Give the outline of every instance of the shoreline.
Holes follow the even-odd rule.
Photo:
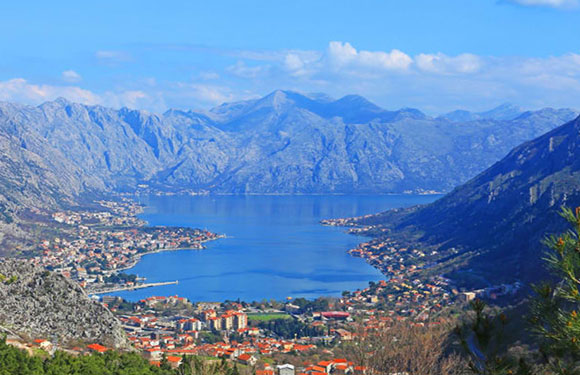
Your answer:
[[[342,250],[343,253],[347,253],[351,258],[363,258],[366,267],[371,267],[373,272],[377,274],[376,279],[369,275],[360,286],[355,286],[347,287],[344,289],[353,292],[359,289],[364,289],[367,283],[383,280],[387,281],[398,277],[385,269],[384,265],[378,264],[364,256],[358,256],[352,253],[353,248],[344,247]],[[141,254],[137,254],[130,264],[125,267],[114,270],[114,272],[123,272],[135,267],[139,262],[143,256],[167,251],[198,250],[190,248],[168,248],[166,249],[161,249]],[[322,219],[318,221],[317,226],[340,227],[346,229],[340,232],[348,233],[348,226],[336,223],[330,226],[326,221],[332,222],[337,219]],[[439,195],[439,193],[425,194],[385,193],[380,196],[399,196],[403,197],[409,195]],[[305,298],[311,299],[315,299],[319,297],[339,297],[340,293],[330,294],[323,294],[311,295]],[[365,242],[364,237],[369,237],[373,238],[375,236],[367,236],[360,234],[354,234],[358,237],[356,248],[362,246]],[[143,209],[139,215],[156,206],[143,202],[138,203]],[[301,196],[320,196],[326,195],[334,197],[346,196],[343,194],[301,194]],[[299,195],[297,194],[256,194],[255,196],[278,196],[282,197],[292,195]],[[251,194],[214,194],[225,196],[236,196],[249,195]],[[203,241],[203,243],[216,239],[227,238],[227,235],[220,235],[214,239]],[[361,194],[361,196],[379,196],[376,194]],[[151,227],[148,221],[146,221],[146,226]],[[224,301],[228,299],[224,297]],[[159,225],[162,227],[165,225]]]
[[[186,250],[195,251],[201,251],[207,249],[202,245],[202,248],[197,249],[195,248],[189,248],[185,247],[173,248],[160,249],[148,252],[137,254],[134,257],[131,261],[131,265],[124,267],[115,269],[110,271],[111,275],[119,272],[128,270],[136,266],[139,262],[143,256],[155,254],[164,252],[183,251],[188,251]],[[200,241],[199,243],[203,244],[212,241],[228,238],[226,234],[220,234],[214,238]]]

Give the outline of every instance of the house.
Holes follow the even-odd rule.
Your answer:
[[[51,342],[47,340],[41,339],[36,339],[35,341],[34,339],[34,344],[38,346],[39,348],[49,352],[52,350],[53,346]]]
[[[146,357],[153,361],[157,361],[161,359],[162,355],[162,351],[158,348],[148,348],[150,349],[146,349],[144,353]]]
[[[295,375],[295,368],[293,365],[289,364],[284,364],[282,365],[278,365],[277,367],[277,371],[278,375]]]
[[[335,364],[331,361],[322,361],[318,363],[318,366],[322,367],[326,370],[323,372],[330,373],[333,368],[333,364]]]
[[[340,328],[339,329],[333,330],[335,335],[339,337],[341,341],[349,341],[353,339],[353,337],[352,333],[344,329]]]
[[[237,358],[239,362],[246,365],[253,366],[256,364],[257,360],[257,358],[252,355],[245,353],[241,354],[237,357]]]
[[[351,315],[347,312],[337,311],[330,311],[326,312],[321,312],[320,315],[321,317],[326,319],[343,320],[347,319]]]
[[[93,352],[103,353],[109,350],[108,348],[99,344],[91,344],[87,346],[88,349]]]
[[[173,368],[177,368],[181,365],[182,361],[182,357],[178,356],[167,356],[166,358],[169,365]]]

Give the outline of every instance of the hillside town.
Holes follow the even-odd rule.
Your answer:
[[[139,280],[134,276],[118,277],[119,272],[133,267],[143,255],[164,251],[187,249],[188,250],[203,250],[205,242],[224,237],[206,230],[178,227],[153,227],[145,226],[146,222],[136,216],[143,208],[126,198],[120,201],[101,201],[95,202],[104,210],[88,211],[64,211],[53,213],[50,218],[59,225],[59,235],[40,240],[35,256],[30,258],[30,262],[61,274],[76,281],[90,293],[117,288],[137,287]]]
[[[209,360],[223,359],[255,369],[255,374],[307,374],[311,375],[334,374],[366,374],[365,368],[356,363],[355,359],[340,357],[342,347],[356,341],[358,336],[365,335],[370,331],[387,327],[396,322],[407,321],[411,324],[431,324],[414,322],[394,311],[384,311],[378,307],[383,301],[382,294],[389,283],[383,280],[362,290],[344,294],[343,298],[320,298],[314,301],[299,299],[282,302],[192,302],[180,296],[153,296],[133,303],[114,296],[95,297],[115,314],[121,322],[134,348],[138,350],[154,365],[160,365],[164,360],[177,368],[185,356],[195,356]],[[75,348],[79,353],[94,351],[103,352],[110,349],[98,343],[93,343],[83,348]],[[37,345],[53,348],[53,344],[44,339],[38,339]]]
[[[506,296],[513,296],[521,289],[522,285],[519,281],[509,284],[491,285],[486,288],[471,290],[457,288],[451,280],[442,276],[443,271],[439,268],[449,255],[459,253],[454,247],[443,250],[434,247],[420,249],[406,244],[402,244],[387,235],[388,230],[380,226],[371,225],[365,226],[360,226],[351,219],[335,219],[323,220],[322,225],[348,227],[348,233],[363,236],[373,236],[371,240],[361,243],[355,248],[348,250],[349,255],[362,258],[370,265],[376,268],[388,278],[389,282],[380,293],[387,303],[387,307],[393,309],[400,315],[420,321],[425,321],[435,316],[446,306],[450,305],[455,301],[468,302],[476,298],[481,298],[494,300]]]

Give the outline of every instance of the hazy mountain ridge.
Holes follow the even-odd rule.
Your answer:
[[[352,95],[336,100],[321,95],[308,96],[286,91],[277,91],[260,99],[224,104],[204,113],[174,110],[159,115],[125,108],[120,110],[70,103],[62,98],[36,107],[0,102],[0,136],[4,137],[3,149],[5,178],[1,184],[6,196],[18,204],[28,199],[33,207],[41,201],[55,202],[60,198],[71,199],[86,191],[133,190],[138,183],[145,183],[161,189],[186,188],[222,193],[373,193],[434,190],[446,191],[467,180],[503,156],[515,145],[535,137],[574,117],[574,111],[547,109],[522,114],[511,120],[482,119],[462,122],[430,117],[414,109],[387,111],[359,96]],[[36,176],[42,176],[43,184],[34,183]],[[19,173],[28,173],[29,177],[20,180]]]
[[[474,250],[482,253],[470,261],[467,267],[470,273],[481,275],[489,281],[496,282],[517,279],[535,282],[542,271],[542,250],[541,239],[548,234],[560,232],[566,228],[566,222],[558,215],[561,206],[580,207],[580,117],[540,137],[516,147],[503,159],[476,177],[432,204],[422,207],[387,212],[366,218],[354,219],[356,223],[380,225],[391,229],[393,235],[398,236],[411,233],[418,236],[418,244],[441,244],[445,247],[458,247],[468,251]]]

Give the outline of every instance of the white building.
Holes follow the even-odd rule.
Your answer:
[[[295,369],[293,365],[289,364],[285,364],[281,365],[278,365],[277,368],[278,375],[295,375]]]

